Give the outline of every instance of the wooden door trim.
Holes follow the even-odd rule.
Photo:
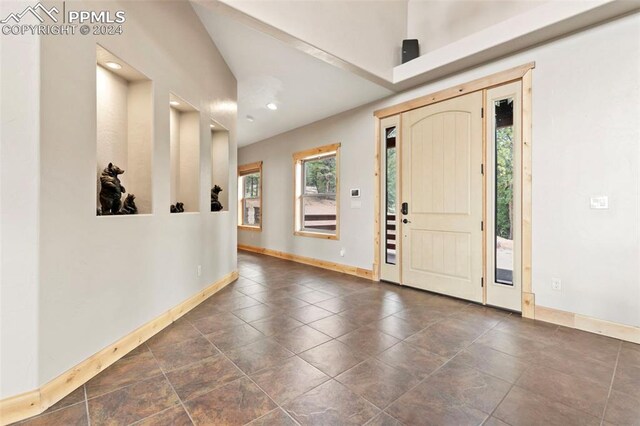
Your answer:
[[[535,62],[531,62],[516,67],[487,76],[424,96],[395,105],[374,111],[374,116],[380,119],[419,108],[446,100],[507,83],[522,79],[526,73],[535,67]]]
[[[532,213],[532,165],[531,161],[532,139],[532,71],[535,67],[535,61],[487,76],[424,96],[389,107],[374,111],[375,137],[375,147],[374,184],[375,191],[374,214],[374,252],[373,279],[377,281],[380,276],[380,223],[379,219],[381,196],[381,160],[379,143],[380,119],[446,100],[493,87],[520,80],[522,81],[522,165],[521,193],[522,201],[522,264],[522,317],[535,319],[535,296],[532,290]]]

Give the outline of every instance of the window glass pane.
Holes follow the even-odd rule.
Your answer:
[[[396,146],[396,127],[386,128],[386,181],[385,186],[386,208],[386,216],[385,237],[386,249],[385,262],[388,264],[396,264],[396,177],[396,167],[397,161],[396,157],[397,153]]]
[[[495,279],[498,284],[513,285],[514,256],[513,233],[513,208],[514,204],[513,191],[513,164],[514,158],[513,129],[513,99],[506,99],[495,102],[495,160],[496,167],[495,176]]]
[[[311,160],[307,160],[303,162],[303,174],[305,186],[304,190],[304,194],[335,194],[336,188],[336,158],[334,154],[333,156]]]
[[[336,229],[337,219],[336,212],[337,214],[336,196],[335,195],[325,195],[303,196],[302,205],[302,212],[303,218],[302,223],[303,229],[319,232],[335,233]]]
[[[259,226],[261,218],[260,199],[258,198],[253,198],[249,199],[245,199],[244,202],[243,221],[243,225],[255,226]]]
[[[260,172],[253,173],[243,176],[244,198],[255,198],[259,197],[260,181]]]

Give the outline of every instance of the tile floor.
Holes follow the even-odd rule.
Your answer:
[[[509,313],[419,291],[368,281],[281,260],[240,252],[239,261],[240,278],[41,415],[23,423],[30,425],[297,425],[617,425],[640,425],[640,346],[553,325],[525,320]]]

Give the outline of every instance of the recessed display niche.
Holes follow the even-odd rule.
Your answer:
[[[212,119],[209,124],[211,132],[211,162],[212,166],[211,175],[211,212],[222,211],[228,211],[229,203],[229,131],[216,121]]]
[[[169,108],[170,112],[170,167],[171,171],[170,198],[171,206],[166,206],[171,213],[193,212],[199,212],[200,165],[200,115],[197,109],[181,98],[174,94],[170,94]]]
[[[152,157],[153,111],[152,82],[143,74],[115,55],[98,45],[96,49],[96,82],[97,144],[97,215],[109,215],[152,214]]]

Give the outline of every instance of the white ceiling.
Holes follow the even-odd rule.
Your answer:
[[[193,7],[238,81],[238,146],[245,146],[367,103],[391,95],[391,91],[370,81],[307,54],[271,36],[249,27],[226,16],[220,15],[205,6],[192,2]],[[266,103],[275,102],[279,110],[273,111],[266,108]],[[255,121],[249,122],[245,116],[252,116]]]

